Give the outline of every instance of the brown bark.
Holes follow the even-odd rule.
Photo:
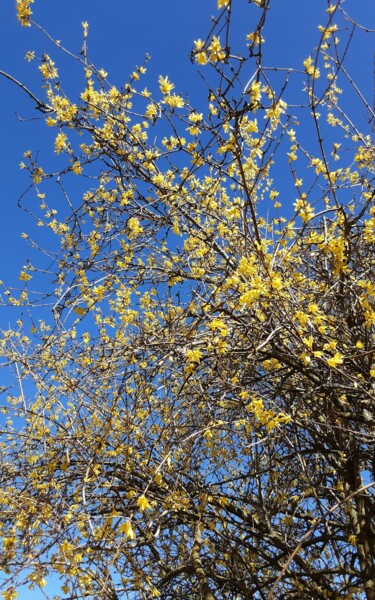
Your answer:
[[[210,588],[205,571],[204,570],[200,556],[200,550],[202,542],[201,533],[201,525],[199,522],[196,527],[193,546],[191,556],[193,568],[196,576],[199,582],[201,592],[202,596],[202,600],[216,600]]]
[[[364,589],[366,596],[366,600],[375,600],[375,541],[374,506],[367,490],[359,494],[355,495],[348,505],[349,518],[351,527],[356,539],[356,543],[360,568]],[[357,489],[361,488],[362,484],[360,473],[359,464],[357,458],[357,453],[354,451],[347,462],[344,475],[346,486],[346,491],[352,493]]]

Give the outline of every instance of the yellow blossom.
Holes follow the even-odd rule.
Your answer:
[[[156,104],[154,103],[149,103],[147,107],[145,113],[145,117],[149,119],[154,119],[158,114],[158,108]]]
[[[315,65],[311,57],[308,57],[303,63],[306,73],[312,77],[313,79],[317,79],[320,75],[320,71],[319,70]]]
[[[135,533],[133,529],[130,521],[126,521],[126,522],[120,525],[119,530],[120,533],[124,533],[129,540],[134,540],[136,537]],[[145,498],[146,502],[148,501]],[[140,498],[138,501],[139,502]]]
[[[221,46],[220,40],[217,36],[213,36],[213,37],[209,46],[208,45],[208,50],[210,53],[210,59],[214,61],[215,62],[219,61],[224,60],[226,56],[226,52],[225,51]]]
[[[188,360],[189,363],[199,363],[201,359],[202,356],[202,352],[198,349],[188,349],[186,352],[186,356]]]
[[[151,506],[148,501],[144,494],[143,494],[138,498],[137,503],[137,505],[140,511],[140,512],[144,512],[146,510],[151,508]]]
[[[255,31],[247,35],[246,38],[248,40],[255,46],[259,45],[265,41],[263,37],[261,35],[259,31]]]
[[[84,37],[85,39],[88,35],[88,33],[89,25],[87,21],[83,21],[85,22],[82,22],[83,32]]]
[[[204,48],[205,42],[203,41],[199,38],[198,40],[194,41],[195,47],[195,51],[200,51]]]
[[[58,154],[67,149],[68,145],[67,144],[67,137],[64,132],[60,132],[56,137],[55,142],[55,152]]]
[[[30,20],[32,13],[30,6],[35,0],[16,0],[16,5],[17,17],[22,26],[30,26]]]
[[[189,116],[189,121],[196,123],[202,120],[203,118],[203,114],[201,113],[192,112]]]
[[[133,238],[138,236],[143,230],[143,228],[140,224],[139,220],[135,217],[131,217],[128,222],[128,227],[130,231],[129,234],[129,238]]]
[[[256,82],[254,81],[251,85],[250,89],[248,91],[250,98],[250,103],[253,105],[258,105],[261,99],[261,82]]]
[[[228,327],[224,322],[222,319],[213,319],[209,325],[210,330],[219,330],[221,334],[221,335],[226,336],[228,333]]]
[[[25,56],[26,60],[29,62],[31,62],[35,57],[35,52],[33,51],[28,51]]]
[[[162,93],[166,95],[171,93],[170,92],[175,88],[174,84],[170,82],[168,76],[164,77],[160,76],[159,79],[159,87]]]
[[[270,108],[265,111],[265,118],[271,119],[270,120],[272,125],[275,126],[279,122],[281,114],[285,113],[285,112],[287,105],[283,100],[279,100],[279,101],[273,104]]]
[[[343,363],[343,356],[340,352],[336,352],[332,358],[327,359],[327,362],[330,367],[335,367],[338,365],[344,364]]]
[[[45,79],[56,79],[58,76],[58,72],[55,66],[55,63],[48,57],[46,57],[46,60],[39,66],[39,70],[40,70]]]
[[[195,56],[195,60],[198,64],[202,65],[206,65],[208,62],[208,58],[206,52],[202,51],[199,51]]]
[[[172,108],[183,108],[184,104],[184,100],[180,96],[176,94],[171,94],[173,95],[166,95],[164,98],[164,103],[171,107]]]
[[[24,271],[22,271],[19,276],[19,280],[23,281],[27,281],[31,279],[32,277],[31,275]]]
[[[72,166],[72,172],[77,175],[81,174],[83,171],[82,167],[79,161],[75,161]]]

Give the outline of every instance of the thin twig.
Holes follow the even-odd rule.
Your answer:
[[[12,76],[6,72],[0,69],[0,75],[6,78],[14,83],[22,89],[22,90],[28,94],[31,99],[35,101],[37,110],[39,110],[44,113],[53,112],[53,108],[44,102],[40,100],[23,84]]]

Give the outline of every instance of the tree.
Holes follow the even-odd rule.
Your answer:
[[[56,135],[54,149],[64,164],[50,173],[29,150],[21,167],[29,173],[40,210],[21,203],[57,240],[38,267],[29,262],[20,275],[22,290],[4,288],[4,303],[28,308],[29,314],[0,335],[4,369],[11,369],[13,384],[4,387],[1,472],[1,562],[4,599],[16,598],[23,585],[43,591],[49,578],[59,577],[62,598],[161,599],[375,599],[374,459],[374,336],[375,314],[374,241],[374,147],[370,139],[375,113],[347,70],[344,60],[353,35],[365,30],[348,15],[341,0],[328,6],[315,48],[299,70],[265,64],[263,47],[271,0],[255,0],[248,6],[252,25],[241,55],[232,50],[231,23],[237,3],[220,0],[209,36],[194,43],[192,54],[208,88],[199,110],[177,92],[167,76],[161,76],[154,96],[142,84],[147,64],[137,67],[124,88],[112,86],[106,73],[91,62],[86,45],[88,25],[83,23],[83,50],[70,56],[81,65],[87,81],[77,100],[67,97],[54,60],[46,53],[38,60],[44,88],[39,96],[18,81]],[[16,0],[20,25],[41,27],[32,21],[32,0]],[[365,115],[354,122],[344,103],[345,94]],[[43,299],[33,295],[31,283],[43,281]],[[289,91],[298,99],[303,88],[304,102],[290,107]],[[59,42],[49,38],[60,52],[68,53]]]

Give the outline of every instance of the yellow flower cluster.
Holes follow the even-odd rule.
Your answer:
[[[30,26],[30,20],[32,13],[30,6],[35,0],[16,0],[16,5],[17,17],[19,21],[22,26]]]
[[[308,57],[303,63],[305,70],[305,72],[309,75],[314,79],[315,79],[319,78],[320,74],[319,70],[316,66],[312,58]]]
[[[198,64],[202,65],[206,65],[210,61],[215,63],[226,60],[227,53],[225,49],[221,46],[220,38],[216,36],[213,36],[209,45],[205,49],[206,43],[200,39],[199,39],[194,42],[195,46],[194,52],[195,56],[195,60]]]
[[[56,79],[58,76],[58,72],[54,62],[46,55],[44,58],[44,62],[39,66],[39,69],[45,79]]]

